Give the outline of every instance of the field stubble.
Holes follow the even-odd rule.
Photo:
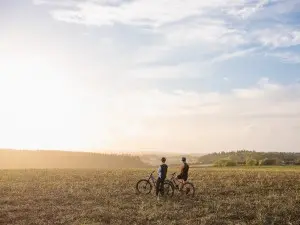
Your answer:
[[[101,224],[190,224],[216,225],[237,224],[243,225],[254,224],[268,225],[275,224],[300,225],[300,170],[296,169],[245,169],[224,169],[203,168],[191,170],[190,177],[196,188],[195,198],[186,199],[175,193],[174,197],[157,202],[153,193],[146,196],[136,194],[135,185],[138,180],[145,177],[149,174],[149,170],[23,170],[6,170],[0,171],[0,224],[52,224],[68,224],[79,225],[88,224],[92,225]]]

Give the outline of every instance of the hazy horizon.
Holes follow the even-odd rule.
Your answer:
[[[104,150],[98,149],[46,149],[48,148],[42,149],[37,149],[15,148],[1,148],[0,146],[0,152],[1,150],[8,151],[43,151],[64,152],[69,152],[90,153],[111,154],[128,154],[138,156],[143,156],[141,155],[148,156],[146,155],[166,156],[170,155],[177,156],[187,156],[191,155],[195,157],[196,156],[201,156],[213,153],[230,152],[236,152],[245,150],[248,151],[262,152],[269,153],[273,152],[278,153],[282,152],[289,153],[300,153],[300,151],[278,151],[266,150],[244,149],[231,149],[215,151],[201,152],[191,152],[183,150],[181,151],[169,151],[147,150],[126,150],[108,149]]]
[[[69,152],[73,152],[92,153],[101,153],[108,154],[106,153],[117,154],[123,154],[142,155],[152,155],[154,154],[159,156],[160,155],[176,155],[180,156],[189,155],[198,155],[209,154],[209,152],[205,153],[190,152],[184,151],[177,151],[179,152],[174,151],[170,151],[144,150],[135,150],[137,151],[131,150],[122,150],[122,151],[115,149],[109,149],[105,150],[97,149],[27,149],[23,148],[19,149],[15,148],[16,149],[10,148],[1,148],[0,146],[0,151],[2,150],[15,151],[50,151]]]
[[[108,148],[110,152],[141,152],[145,151],[189,153],[206,153],[244,149],[260,151],[295,152],[300,151],[300,31],[299,22],[300,2],[296,0],[244,0],[240,1],[224,0],[203,1],[195,0],[154,0],[150,1],[140,0],[5,0],[0,2],[0,110],[0,148],[21,149],[95,150]]]

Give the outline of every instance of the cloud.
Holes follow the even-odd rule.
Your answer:
[[[125,1],[117,7],[107,4],[103,1],[91,1],[80,2],[73,5],[77,8],[73,10],[64,9],[66,10],[55,10],[53,15],[56,19],[68,22],[72,21],[75,22],[80,22],[90,25],[95,25],[112,24],[117,22],[121,23],[143,25],[159,26],[186,18],[191,16],[204,14],[206,10],[216,9],[220,7],[225,7],[225,8],[239,4],[236,1],[230,0],[223,1],[219,0],[213,0],[208,2],[191,0],[186,1],[174,0],[160,1],[156,0],[150,1]]]
[[[234,90],[229,93],[209,92],[176,91],[168,92],[156,90],[130,92],[122,94],[122,99],[118,99],[112,100],[114,109],[110,112],[122,112],[123,134],[120,134],[121,139],[126,140],[127,146],[132,146],[135,140],[135,145],[162,149],[164,145],[171,147],[177,150],[181,148],[186,149],[190,146],[195,150],[223,150],[243,148],[262,150],[274,150],[289,151],[294,150],[299,144],[299,139],[296,129],[300,124],[300,85],[296,84],[287,86],[271,83],[267,78],[263,78],[253,88]],[[133,125],[139,128],[138,140],[133,137],[127,139],[126,130],[130,130]],[[171,144],[168,140],[172,140]]]
[[[223,54],[214,58],[212,60],[208,61],[213,64],[214,63],[225,61],[238,57],[242,57],[254,52],[258,49],[256,48],[249,48],[251,49],[239,50],[234,52],[226,53]]]
[[[184,78],[187,79],[199,77],[204,77],[208,76],[212,74],[214,69],[211,62],[182,62],[182,63],[167,65],[153,65],[149,64],[143,65],[130,70],[126,73],[124,75],[134,78],[143,79],[180,79]]]
[[[75,23],[89,26],[108,27],[116,30],[120,24],[129,27],[133,30],[142,30],[156,37],[152,43],[137,43],[130,46],[135,52],[134,61],[139,67],[141,62],[145,63],[160,64],[155,70],[161,75],[163,70],[168,74],[174,73],[174,77],[178,77],[183,67],[189,70],[186,65],[192,65],[196,61],[202,63],[206,61],[221,62],[236,57],[242,57],[252,54],[254,48],[264,48],[260,53],[273,49],[300,45],[300,31],[295,25],[284,21],[288,16],[282,18],[282,16],[297,9],[297,0],[284,1],[280,0],[244,0],[240,1],[234,0],[219,0],[203,1],[189,0],[185,1],[177,0],[169,0],[163,1],[157,0],[149,1],[141,0],[137,1],[121,0],[110,1],[106,0],[89,0],[85,1],[65,0],[60,1],[34,0],[34,4],[52,4],[51,14],[54,19],[70,23]],[[117,41],[125,44],[131,39],[119,36]],[[194,67],[193,65],[188,73],[192,73]],[[170,63],[179,64],[185,64],[170,66]],[[144,77],[153,72],[149,71]],[[139,68],[131,68],[135,70]],[[171,75],[163,75],[169,77]]]
[[[210,50],[222,48],[227,47],[233,47],[246,44],[248,41],[244,37],[244,31],[240,30],[230,27],[224,20],[220,19],[199,18],[188,22],[171,25],[166,27],[160,28],[160,31],[165,34],[167,43],[172,46],[185,46],[199,44],[199,43],[204,47],[209,44]]]
[[[38,5],[48,5],[63,6],[71,6],[76,2],[74,1],[70,0],[72,1],[67,0],[63,1],[59,1],[53,0],[55,1],[43,0],[32,0],[33,2],[33,4]]]
[[[201,1],[189,0],[185,1],[177,0],[167,0],[163,1],[155,0],[151,1],[141,0],[137,1],[115,0],[90,0],[84,1],[66,0],[60,1],[38,0],[34,0],[34,4],[54,4],[61,5],[62,1],[68,3],[62,5],[68,5],[72,2],[74,8],[71,10],[66,9],[62,10],[54,10],[53,15],[56,19],[69,22],[76,17],[79,19],[72,22],[77,22],[84,23],[88,25],[98,25],[119,23],[143,25],[148,25],[156,27],[180,21],[195,16],[202,16],[207,17],[210,15],[230,15],[238,18],[247,18],[268,7],[270,2],[271,3],[276,5],[282,2],[281,0],[254,0],[250,1],[246,0],[239,1],[235,0],[221,0]]]
[[[266,56],[274,57],[279,59],[280,60],[285,63],[298,64],[300,63],[300,54],[298,54],[293,52],[281,51],[283,52],[278,51],[280,52],[276,52],[266,53]]]
[[[231,15],[244,19],[246,19],[260,10],[264,8],[269,2],[269,0],[260,0],[258,1],[249,1],[249,4],[240,6],[241,7],[236,7],[227,11],[228,14]]]
[[[284,47],[295,46],[300,44],[300,30],[292,27],[284,26],[276,26],[276,27],[259,30],[255,31],[253,34],[254,38],[263,45],[266,46],[273,48],[279,48]]]
[[[53,28],[50,33],[36,35],[40,28],[35,26],[33,32],[6,32],[0,42],[4,47],[1,55],[4,60],[0,68],[3,73],[13,75],[0,77],[0,99],[4,110],[0,111],[0,124],[13,128],[0,130],[2,140],[9,129],[12,144],[15,131],[22,137],[22,133],[30,133],[30,137],[39,137],[48,143],[46,136],[59,140],[65,138],[67,143],[74,140],[98,146],[103,142],[108,147],[116,146],[126,149],[143,147],[184,149],[192,145],[195,151],[247,148],[282,150],[291,150],[296,146],[300,146],[299,131],[300,117],[300,88],[299,83],[288,85],[272,82],[277,77],[263,78],[254,85],[248,86],[256,77],[279,73],[267,58],[260,60],[260,56],[274,57],[285,63],[299,63],[299,57],[295,47],[300,44],[299,36],[300,32],[295,14],[289,13],[299,11],[299,0],[212,0],[208,1],[190,0],[135,0],[34,0],[33,3],[49,11],[52,18],[66,23]],[[76,29],[69,27],[68,23],[80,24],[92,29]],[[287,73],[297,66],[280,65],[283,71],[287,67]],[[38,12],[25,24],[29,24],[34,19],[41,18]],[[259,56],[250,62],[245,59],[251,55]],[[215,91],[221,84],[223,89],[231,88],[223,92]],[[40,46],[36,47],[36,38],[43,42]],[[34,24],[24,28],[31,31]],[[24,106],[27,110],[20,110],[18,106]],[[214,76],[209,79],[200,79],[206,76]],[[77,35],[87,31],[89,35]],[[212,90],[206,92],[200,87]],[[7,100],[10,94],[13,101]],[[33,144],[38,138],[30,140]],[[252,73],[252,78],[245,77]],[[24,44],[24,38],[29,41]]]
[[[138,1],[114,1],[115,4],[108,4],[108,1],[94,0],[86,1],[62,1],[58,3],[56,8],[51,11],[53,18],[65,22],[99,26],[120,24],[124,24],[137,27],[141,29],[147,28],[158,35],[164,35],[166,44],[171,47],[182,46],[189,46],[200,43],[202,47],[208,44],[212,47],[221,45],[229,47],[243,45],[249,43],[245,30],[239,26],[234,25],[239,21],[230,20],[224,12],[231,14],[235,12],[238,14],[246,14],[241,12],[250,10],[248,1],[222,0],[203,1],[187,0],[189,1],[173,0],[161,1],[157,0],[149,1],[142,0]],[[256,10],[257,7],[261,8],[265,5],[265,1],[256,0],[251,2]],[[38,4],[49,3],[49,1],[35,0]],[[61,3],[68,5],[73,3],[72,7],[61,7]]]
[[[278,84],[270,83],[267,78],[262,78],[255,87],[244,89],[235,89],[228,93],[186,91],[180,90],[169,92],[157,90],[153,90],[133,91],[114,96],[111,100],[113,104],[113,108],[112,112],[121,112],[132,118],[141,117],[149,118],[164,117],[198,116],[206,118],[231,118],[242,119],[256,117],[266,118],[266,115],[274,116],[289,115],[300,115],[300,89],[300,85],[296,84],[285,86]],[[121,100],[118,96],[122,96]]]

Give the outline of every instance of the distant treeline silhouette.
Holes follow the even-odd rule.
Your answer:
[[[284,152],[260,152],[244,150],[238,150],[240,151],[235,151],[214,153],[208,154],[200,157],[199,159],[199,163],[208,164],[215,163],[221,160],[230,160],[237,163],[245,164],[251,160],[251,162],[254,162],[254,159],[259,165],[259,162],[263,162],[265,161],[267,162],[271,160],[274,161],[272,164],[299,164],[300,162],[300,153]]]
[[[9,169],[44,168],[106,168],[110,169],[119,168],[141,168],[148,167],[148,165],[142,162],[138,156],[133,156],[125,154],[118,155],[116,154],[92,153],[88,152],[78,152],[56,151],[40,150],[36,151],[18,150],[0,150],[0,169]]]

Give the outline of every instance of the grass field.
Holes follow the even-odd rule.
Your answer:
[[[186,199],[176,194],[173,198],[157,202],[153,194],[146,196],[136,195],[135,190],[135,185],[138,180],[148,175],[149,170],[117,170],[113,171],[95,170],[4,170],[0,171],[0,224],[52,224],[124,224],[201,224],[205,225],[248,224],[259,224],[266,225],[277,224],[300,225],[300,170],[292,167],[280,168],[268,168],[223,169],[209,168],[193,169],[190,173],[191,181],[195,184],[196,192],[194,199]]]

